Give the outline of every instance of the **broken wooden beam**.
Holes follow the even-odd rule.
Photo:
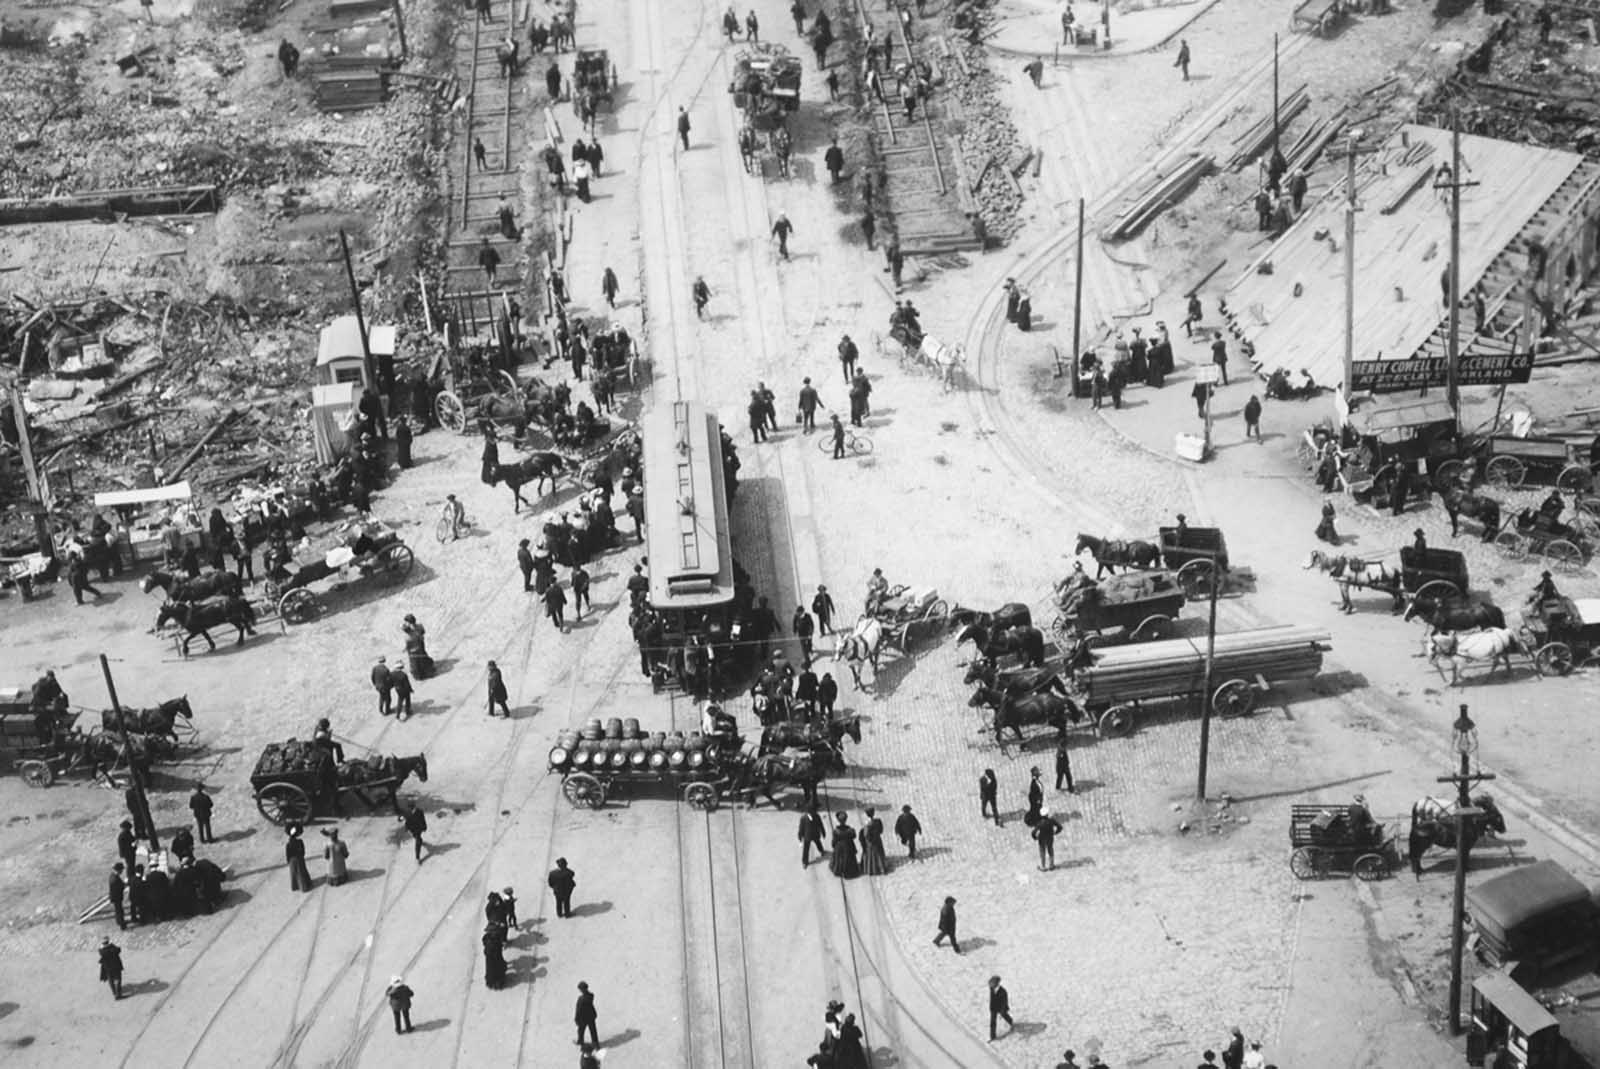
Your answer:
[[[183,457],[172,471],[166,474],[167,483],[176,482],[182,475],[200,456],[207,445],[221,433],[238,414],[236,410],[230,409],[221,417]]]

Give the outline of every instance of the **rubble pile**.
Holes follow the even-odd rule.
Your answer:
[[[960,139],[960,149],[972,193],[989,239],[1005,242],[1020,229],[1023,194],[1016,178],[1016,165],[1025,150],[1002,97],[998,80],[991,70],[989,53],[980,45],[964,42],[951,44],[952,50],[960,49],[960,61],[946,66],[947,85],[963,108],[964,126]],[[992,16],[988,4],[971,3],[962,8],[973,38],[981,39]]]

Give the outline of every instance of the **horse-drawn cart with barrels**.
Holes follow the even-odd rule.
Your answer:
[[[706,725],[718,729],[712,732],[643,732],[636,718],[590,719],[581,732],[563,731],[549,755],[549,769],[561,776],[563,796],[576,808],[598,809],[619,792],[641,785],[668,783],[691,808],[710,811],[726,796],[752,798],[755,791],[770,793],[774,785],[815,782],[843,770],[843,759],[837,743],[822,735],[782,740],[784,745],[766,745],[767,738],[778,739],[769,728],[761,743],[743,740],[732,718],[713,706],[707,706]]]
[[[1078,634],[1092,646],[1157,640],[1170,637],[1174,624],[1188,598],[1176,577],[1164,571],[1135,571],[1109,576],[1097,581],[1072,577],[1057,586],[1057,603],[1059,612],[1051,625],[1059,639],[1064,641]]]
[[[285,742],[266,745],[253,770],[250,781],[257,807],[265,818],[277,825],[306,824],[319,810],[331,807],[338,812],[344,796],[356,796],[371,809],[386,802],[398,812],[398,789],[413,774],[424,783],[428,778],[426,757],[420,754],[407,757],[379,756],[339,762],[330,748],[291,738]]]
[[[1088,651],[1089,663],[1073,672],[1072,694],[1104,736],[1124,735],[1132,730],[1139,710],[1147,703],[1204,697],[1218,716],[1241,717],[1253,711],[1259,693],[1269,690],[1271,684],[1315,677],[1321,670],[1323,653],[1329,649],[1330,633],[1307,627],[1280,626],[1216,635],[1211,693],[1205,695],[1207,644],[1205,637],[1175,639]]]
[[[319,595],[312,585],[334,579],[324,590],[340,589],[349,578],[367,579],[384,585],[401,583],[414,565],[414,553],[402,540],[397,530],[378,520],[352,520],[338,525],[320,558],[296,565],[291,561],[275,561],[265,578],[264,591],[282,620],[292,623],[306,622],[322,610]]]

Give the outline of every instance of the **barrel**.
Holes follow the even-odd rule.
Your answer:
[[[609,756],[609,763],[612,768],[617,769],[621,769],[626,767],[629,759],[629,755],[619,750],[611,753]]]
[[[682,732],[674,731],[665,736],[665,748],[670,750],[675,749],[681,749],[685,748],[685,739]]]
[[[667,760],[669,767],[676,769],[684,767],[685,761],[688,753],[682,749],[675,749],[668,752]]]
[[[650,738],[656,743],[655,748],[660,749],[665,748],[665,741],[668,735],[664,732],[657,731],[650,734]]]
[[[669,754],[665,751],[657,749],[647,753],[649,768],[653,770],[659,770],[664,769],[667,765]]]
[[[584,727],[582,730],[582,738],[591,740],[601,738],[603,734],[600,718],[590,718],[585,721]]]
[[[636,738],[625,738],[620,741],[619,748],[623,753],[631,754],[642,750],[642,741]]]
[[[698,769],[704,765],[706,756],[703,750],[691,750],[687,752],[687,764],[690,769]]]
[[[652,734],[647,734],[638,740],[640,750],[649,753],[658,752],[661,748],[661,739]]]
[[[703,750],[706,745],[706,738],[700,731],[692,731],[687,739],[686,748],[690,750]]]
[[[649,754],[641,750],[634,750],[626,754],[628,761],[630,767],[636,770],[642,770],[646,768],[648,764]]]
[[[570,751],[565,747],[559,745],[551,749],[549,756],[549,763],[551,768],[559,768],[563,767],[568,763],[570,756]]]
[[[569,751],[575,749],[580,739],[578,732],[570,730],[564,730],[558,734],[556,745]]]
[[[636,739],[640,737],[640,725],[638,719],[633,717],[628,717],[623,719],[622,724],[622,738],[627,739]]]
[[[585,749],[581,749],[571,753],[571,763],[573,767],[579,769],[588,768],[590,765],[592,751]]]
[[[620,739],[622,736],[622,722],[620,718],[612,717],[605,720],[604,735],[606,739]]]

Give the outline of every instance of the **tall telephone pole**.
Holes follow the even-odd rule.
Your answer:
[[[1448,334],[1447,339],[1447,399],[1459,429],[1459,384],[1458,380],[1460,309],[1461,299],[1460,282],[1460,194],[1462,189],[1479,184],[1462,180],[1461,139],[1458,116],[1452,111],[1451,130],[1452,155],[1448,181],[1442,181],[1438,175],[1435,180],[1435,190],[1449,188],[1450,238],[1450,261],[1447,267]]]
[[[1080,387],[1078,370],[1079,366],[1079,347],[1081,343],[1081,320],[1083,277],[1083,244],[1085,201],[1081,196],[1078,203],[1076,246],[1072,348],[1070,355],[1071,390],[1074,397],[1079,395]]]
[[[1361,133],[1360,129],[1351,131],[1347,148],[1345,234],[1344,280],[1345,286],[1344,330],[1344,379],[1343,388],[1347,405],[1353,396],[1355,273],[1355,244],[1357,201],[1357,191],[1355,178],[1357,147]]]

